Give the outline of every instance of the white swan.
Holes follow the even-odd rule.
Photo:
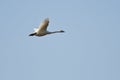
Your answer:
[[[49,23],[49,18],[46,18],[40,25],[38,28],[35,28],[33,33],[29,34],[29,36],[43,36],[48,34],[59,33],[63,33],[65,31],[61,30],[52,32],[47,31],[47,27]]]

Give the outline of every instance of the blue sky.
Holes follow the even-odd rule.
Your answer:
[[[0,80],[120,80],[120,57],[120,36],[119,38],[120,32],[120,9],[119,0],[58,0],[4,0],[0,0],[0,34],[1,38],[0,43]],[[41,21],[49,16],[50,22],[48,29],[50,31],[52,31],[61,29],[67,32],[60,34],[55,34],[49,35],[42,37],[29,37],[28,35],[32,32],[34,28],[38,27]]]

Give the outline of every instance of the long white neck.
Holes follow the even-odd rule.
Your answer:
[[[48,32],[48,34],[59,33],[63,33],[65,31],[61,30],[60,31]]]

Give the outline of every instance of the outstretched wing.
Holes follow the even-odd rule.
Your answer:
[[[38,29],[38,32],[42,31],[46,31],[47,29],[47,27],[49,23],[49,18],[46,18],[40,25]]]

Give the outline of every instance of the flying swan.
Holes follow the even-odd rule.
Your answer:
[[[65,31],[61,30],[52,32],[47,31],[47,27],[49,23],[49,18],[46,18],[40,25],[38,28],[35,28],[33,33],[29,34],[29,36],[44,36],[48,34],[59,33],[63,33]]]

